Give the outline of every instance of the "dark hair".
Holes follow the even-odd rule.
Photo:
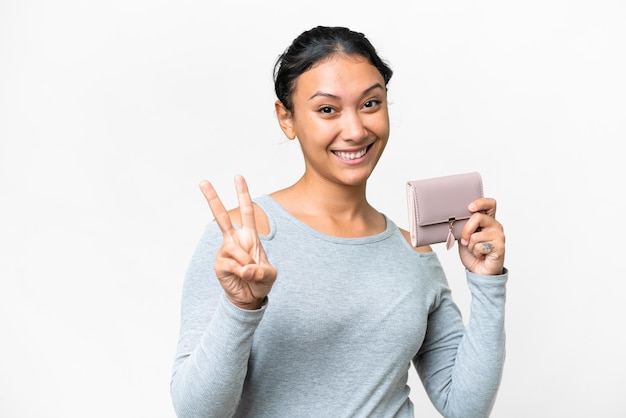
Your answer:
[[[292,98],[295,88],[296,81],[299,76],[319,62],[335,54],[344,54],[350,56],[362,56],[378,69],[383,77],[386,86],[394,72],[378,55],[374,47],[363,33],[353,31],[344,27],[337,27],[317,26],[300,34],[277,60],[275,64],[273,73],[276,96],[290,112],[294,111]]]

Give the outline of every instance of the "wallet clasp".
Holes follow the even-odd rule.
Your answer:
[[[454,222],[457,220],[453,217],[448,219],[449,225],[449,229],[446,241],[446,249],[449,250],[454,245],[455,239],[453,231],[454,226]]]

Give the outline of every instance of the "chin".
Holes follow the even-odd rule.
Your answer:
[[[349,186],[361,186],[366,184],[371,174],[371,171],[365,175],[356,176],[347,176],[349,177],[343,179],[343,183]]]

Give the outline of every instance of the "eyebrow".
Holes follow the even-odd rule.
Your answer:
[[[316,97],[327,97],[333,99],[339,99],[339,96],[334,95],[329,93],[327,93],[320,91],[316,91],[313,95],[309,97],[309,101],[310,100]],[[365,95],[376,89],[380,88],[380,89],[384,90],[384,88],[380,83],[376,83],[371,86],[363,91],[362,95]]]

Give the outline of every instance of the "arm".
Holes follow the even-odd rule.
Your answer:
[[[213,223],[206,230],[191,261],[184,283],[181,307],[181,328],[171,382],[171,396],[178,417],[227,417],[233,414],[238,404],[247,370],[248,360],[254,333],[265,311],[265,305],[257,310],[245,310],[237,307],[228,300],[215,275],[212,263],[222,241],[218,227]]]
[[[227,417],[233,415],[238,405],[247,371],[248,361],[255,331],[264,313],[266,298],[276,278],[276,271],[269,263],[258,236],[252,203],[245,180],[238,175],[235,180],[239,203],[239,209],[228,213],[210,183],[206,181],[201,182],[200,187],[215,218],[200,242],[187,273],[183,291],[181,314],[181,330],[171,383],[171,394],[176,412],[181,417]],[[238,229],[234,227],[231,220],[232,212],[240,215],[241,225]]]
[[[463,324],[460,312],[452,300],[447,284],[443,289],[440,299],[429,315],[428,328],[422,347],[415,360],[416,369],[434,406],[446,417],[480,418],[488,417],[494,404],[501,379],[505,355],[504,309],[505,305],[505,288],[508,275],[506,271],[500,276],[482,276],[467,271],[467,279],[472,296],[470,316],[467,327]]]

